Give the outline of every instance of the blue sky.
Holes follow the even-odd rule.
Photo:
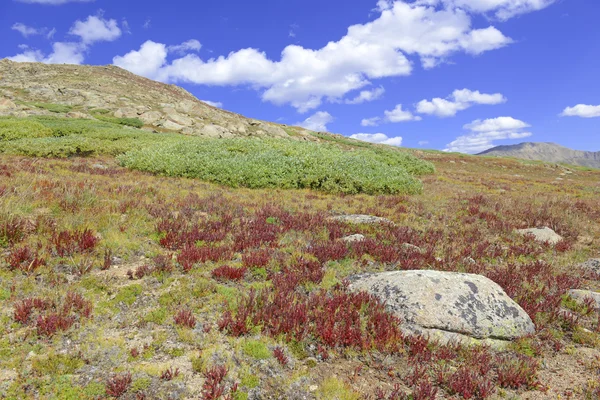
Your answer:
[[[409,1],[373,0],[266,0],[254,2],[232,0],[211,2],[139,0],[0,0],[0,56],[19,61],[36,61],[54,63],[114,64],[153,79],[181,85],[200,99],[221,104],[222,108],[255,118],[293,124],[394,145],[440,149],[475,153],[496,145],[532,141],[550,141],[581,150],[600,150],[600,2],[596,0],[413,0]]]

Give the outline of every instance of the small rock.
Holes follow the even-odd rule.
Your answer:
[[[17,107],[15,103],[8,99],[4,98],[0,98],[0,110],[9,110],[16,109]]]
[[[345,242],[348,243],[360,242],[365,240],[365,236],[361,234],[354,234],[339,239]]]
[[[405,249],[409,250],[413,250],[413,251],[421,253],[423,250],[419,247],[409,243],[403,243],[402,246]]]
[[[382,223],[393,224],[393,222],[388,219],[380,217],[375,216],[356,214],[351,215],[343,215],[331,217],[330,220],[342,222],[346,223],[359,224],[373,224]]]
[[[596,303],[596,307],[600,307],[600,294],[599,292],[595,292],[588,290],[574,289],[572,289],[567,292],[568,295],[579,302],[583,303],[583,301],[587,298],[592,298],[595,302]]]
[[[597,274],[600,274],[600,259],[596,258],[597,259],[590,259],[583,263],[578,266],[578,267],[590,272]]]
[[[532,234],[538,242],[548,242],[551,244],[555,244],[563,240],[563,238],[550,228],[546,227],[536,228],[520,229],[515,232],[524,235]]]
[[[318,390],[318,386],[316,385],[310,385],[308,389],[309,389],[309,392],[316,392]]]

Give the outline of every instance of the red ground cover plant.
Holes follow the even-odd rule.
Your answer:
[[[238,281],[242,279],[245,275],[247,271],[247,267],[242,267],[238,268],[224,265],[212,270],[211,274],[214,279],[221,280],[227,280]]]
[[[203,373],[205,380],[202,390],[201,397],[202,400],[215,400],[219,398],[225,394],[226,387],[223,381],[228,372],[227,368],[222,365],[218,365],[211,368]]]
[[[279,363],[280,365],[285,366],[288,364],[289,360],[285,354],[284,350],[280,347],[276,347],[273,351],[273,354],[276,359]]]
[[[60,257],[64,257],[73,255],[79,252],[87,252],[93,250],[99,242],[99,239],[95,233],[89,229],[83,229],[85,230],[65,231],[55,232],[50,239],[51,247],[50,251],[52,251]]]
[[[187,309],[182,309],[178,311],[174,317],[174,321],[177,325],[189,328],[194,328],[196,324],[196,320],[191,311]]]
[[[13,320],[22,324],[35,327],[39,336],[52,337],[57,331],[66,331],[77,321],[83,318],[89,319],[92,315],[92,303],[86,300],[79,293],[68,292],[61,305],[47,299],[35,298],[27,298],[14,304]]]
[[[119,398],[126,393],[130,386],[132,382],[132,377],[130,372],[118,375],[114,375],[107,380],[105,387],[106,394],[113,397]]]
[[[33,250],[28,246],[24,246],[19,248],[13,248],[10,253],[5,259],[10,270],[19,270],[26,273],[31,273],[41,266],[46,264],[46,260],[44,257],[40,256],[37,250]]]

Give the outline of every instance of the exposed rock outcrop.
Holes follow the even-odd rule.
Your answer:
[[[351,277],[350,289],[356,291],[365,291],[375,296],[385,303],[388,310],[398,316],[403,322],[402,328],[410,333],[422,334],[442,341],[454,340],[471,341],[475,339],[487,341],[491,343],[496,340],[507,341],[535,332],[535,327],[529,315],[503,291],[501,287],[489,279],[479,275],[428,270],[411,270],[409,271],[396,271],[362,275]]]
[[[555,244],[563,240],[563,238],[550,228],[546,227],[536,228],[520,229],[516,232],[523,235],[529,235],[529,234],[533,235],[538,242],[547,242],[551,244]]]

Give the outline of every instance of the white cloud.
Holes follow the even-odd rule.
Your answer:
[[[49,40],[53,39],[53,38],[56,33],[56,28],[51,29],[46,35],[46,38]]]
[[[600,117],[600,105],[595,106],[591,105],[579,104],[572,107],[568,107],[564,109],[560,116],[574,116],[586,118]]]
[[[57,42],[53,43],[53,51],[46,57],[40,50],[28,49],[22,53],[12,57],[9,57],[10,60],[20,62],[40,62],[50,64],[81,64],[84,60],[84,54],[85,48],[80,43],[68,42]]]
[[[15,0],[24,3],[36,4],[53,5],[59,5],[68,3],[73,2],[92,2],[96,0]]]
[[[151,19],[149,18],[147,19],[146,19],[143,25],[144,30],[145,29],[149,29],[151,26]]]
[[[413,115],[410,111],[404,110],[402,109],[402,105],[398,104],[393,110],[388,111],[388,110],[384,111],[385,119],[386,121],[394,123],[400,122],[413,121],[420,121],[421,117]]]
[[[104,19],[100,16],[90,16],[84,21],[77,20],[73,25],[69,33],[81,38],[81,42],[54,42],[52,45],[52,52],[46,56],[41,50],[29,48],[25,48],[23,53],[8,58],[14,61],[23,62],[39,62],[53,64],[82,64],[85,58],[85,54],[93,43],[100,41],[111,41],[116,39],[121,35],[121,31],[114,19],[108,20]],[[45,34],[48,39],[52,38],[57,30],[53,29],[46,34],[47,28],[42,28],[39,32]]]
[[[474,28],[469,14],[463,10],[452,8],[440,8],[438,4],[427,4],[422,1],[411,3],[397,1],[379,3],[378,17],[371,22],[350,26],[345,36],[318,49],[305,48],[297,45],[289,45],[283,49],[279,60],[269,59],[264,52],[254,48],[241,49],[219,57],[205,60],[192,53],[168,63],[166,56],[154,71],[147,70],[147,76],[170,82],[185,82],[207,85],[248,85],[261,92],[262,99],[276,104],[289,104],[303,112],[319,107],[324,101],[339,101],[352,91],[361,89],[371,84],[375,79],[411,75],[412,63],[407,57],[412,56],[421,59],[424,66],[432,67],[456,53],[478,54],[508,45],[512,41],[494,27]],[[124,56],[115,58],[115,64],[133,53],[141,53],[135,50]],[[127,69],[128,64],[120,64]]]
[[[327,124],[332,122],[335,119],[327,112],[319,111],[314,114],[306,119],[302,122],[296,123],[296,125],[300,126],[306,129],[319,132],[323,131],[327,131]]]
[[[371,90],[364,90],[359,93],[355,98],[346,100],[346,104],[361,104],[361,103],[373,101],[378,99],[385,93],[385,89],[383,87],[379,87]]]
[[[88,16],[88,18],[84,21],[77,20],[69,31],[70,34],[79,36],[84,44],[90,44],[101,41],[113,41],[121,36],[121,31],[116,20],[112,19],[108,20],[98,16]]]
[[[470,130],[470,134],[460,136],[455,140],[447,145],[447,147],[444,151],[471,153],[479,153],[495,146],[494,141],[512,139],[519,139],[531,136],[531,132],[522,131],[524,128],[531,127],[527,123],[511,117],[500,117],[496,118],[483,120],[475,120],[469,124],[464,125],[464,128]]]
[[[130,27],[129,23],[128,22],[124,17],[121,22],[122,31],[127,34],[131,34],[132,33]]]
[[[372,143],[383,144],[395,146],[401,146],[403,138],[399,136],[393,137],[389,137],[383,133],[376,133],[372,134],[368,133],[359,133],[349,136],[351,138]]]
[[[146,41],[141,47],[139,51],[133,51],[121,57],[118,56],[113,59],[113,63],[118,66],[128,70],[136,74],[160,80],[160,78],[157,74],[161,72],[161,68],[164,64],[167,56],[167,47],[163,44],[157,43],[150,41]]]
[[[25,37],[41,34],[40,30],[37,29],[26,25],[22,23],[16,23],[12,25],[11,29],[17,31],[23,35]]]
[[[372,118],[362,119],[361,124],[361,126],[366,126],[364,127],[371,126],[378,126],[378,125],[381,120],[381,118],[377,117]]]
[[[222,108],[223,104],[222,102],[215,102],[207,100],[200,100],[203,102],[211,106],[219,108]]]
[[[181,45],[176,45],[168,46],[167,49],[170,52],[178,53],[180,54],[184,54],[191,51],[198,51],[200,50],[202,46],[200,42],[199,41],[195,39],[191,39],[180,44]]]
[[[554,3],[557,0],[442,0],[442,3],[448,7],[458,7],[476,13],[493,13],[495,17],[501,20],[506,20],[518,15],[543,9]]]
[[[456,113],[477,104],[492,105],[498,104],[506,102],[506,98],[501,93],[489,94],[481,93],[478,91],[472,91],[468,89],[454,90],[453,93],[445,99],[441,98],[434,98],[431,100],[422,100],[416,104],[417,112],[421,114],[435,115],[439,117],[448,117],[456,115]]]
[[[463,126],[463,128],[468,129],[474,132],[491,132],[495,131],[518,130],[529,127],[531,126],[520,120],[509,117],[497,117],[497,118],[482,120],[475,120],[470,123]]]
[[[428,142],[430,141],[422,140],[424,141],[419,141],[418,144],[420,146],[424,146],[430,143]]]

